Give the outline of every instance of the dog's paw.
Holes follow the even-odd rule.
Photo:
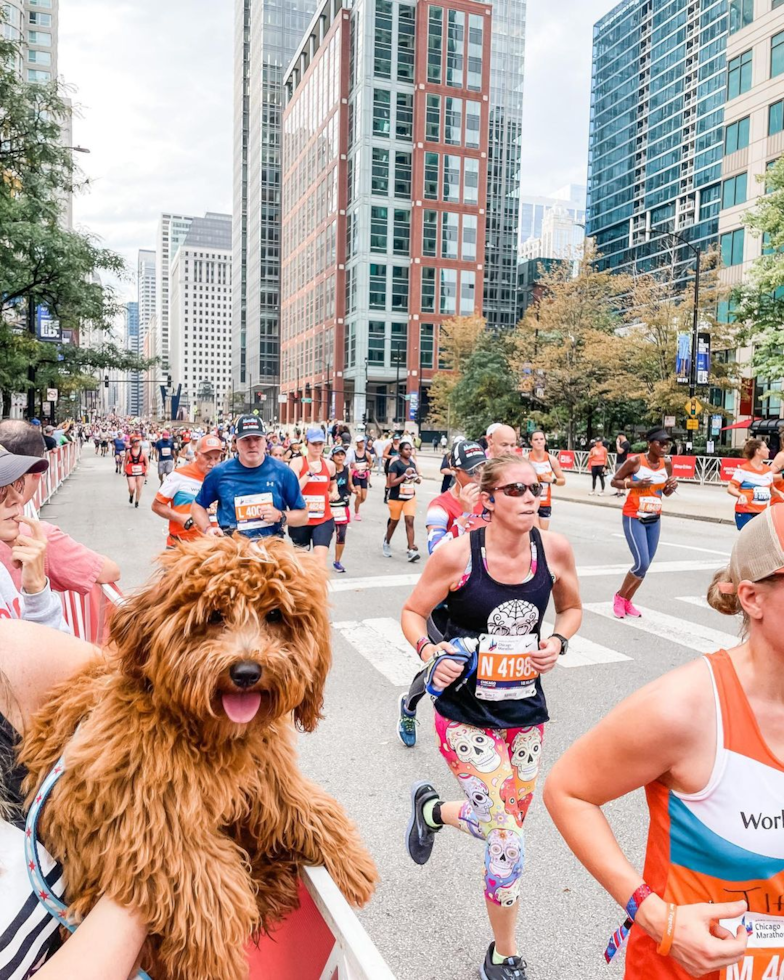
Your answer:
[[[351,905],[358,908],[367,904],[372,896],[379,879],[377,868],[369,853],[363,849],[352,857],[350,861],[344,861],[334,867],[327,868],[341,892]]]

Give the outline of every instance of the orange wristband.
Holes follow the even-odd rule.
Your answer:
[[[678,908],[674,903],[668,903],[665,930],[661,941],[657,947],[657,953],[662,956],[668,956],[670,952],[673,942]]]

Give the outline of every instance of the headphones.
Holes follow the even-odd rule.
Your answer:
[[[488,497],[489,502],[491,502],[495,503],[495,501],[494,496],[490,495]]]

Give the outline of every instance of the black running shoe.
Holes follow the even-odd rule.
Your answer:
[[[495,949],[495,943],[491,942],[480,970],[481,980],[528,980],[526,970],[526,963],[521,957],[517,956],[505,958],[500,965],[493,962],[493,953]]]
[[[432,784],[425,782],[417,782],[411,786],[411,800],[412,810],[406,832],[406,846],[409,854],[413,861],[419,865],[424,865],[429,859],[432,851],[435,835],[441,828],[432,829],[425,821],[423,811],[424,805],[433,800],[439,800],[439,796]]]

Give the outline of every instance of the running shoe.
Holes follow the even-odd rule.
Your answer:
[[[627,615],[636,618],[642,617],[642,613],[632,604],[630,600],[625,600],[625,611]]]
[[[589,495],[595,495],[595,491],[593,490],[592,489],[589,493]]]
[[[483,980],[527,980],[526,963],[520,956],[508,957],[500,964],[493,963],[493,954],[496,944],[492,942],[489,947],[483,964],[479,971]]]
[[[138,508],[139,506],[139,504],[138,499],[135,503],[135,508]]]
[[[388,541],[384,539],[382,547],[383,554],[385,557],[392,558],[392,553],[391,546]]]
[[[397,733],[399,738],[403,745],[409,748],[415,746],[417,736],[416,729],[417,723],[415,713],[408,711],[405,706],[406,702],[407,694],[403,693],[399,699],[399,717],[397,723]]]
[[[359,512],[355,512],[354,516],[354,520],[361,522],[362,518]]]
[[[421,555],[417,549],[409,549],[407,552],[407,560],[410,562],[415,562],[421,559]]]
[[[411,786],[411,802],[412,810],[406,832],[406,846],[409,854],[413,861],[419,865],[424,865],[429,859],[432,851],[435,835],[441,828],[431,828],[424,819],[423,808],[427,802],[439,799],[438,793],[430,783],[424,781],[415,783]]]
[[[342,573],[346,572],[345,568],[339,561],[333,562],[333,567],[337,572]]]
[[[133,504],[133,494],[130,494],[129,497],[129,503],[132,504]]]
[[[613,600],[613,613],[615,617],[620,619],[625,618],[627,611],[627,603],[625,598],[616,593]]]

